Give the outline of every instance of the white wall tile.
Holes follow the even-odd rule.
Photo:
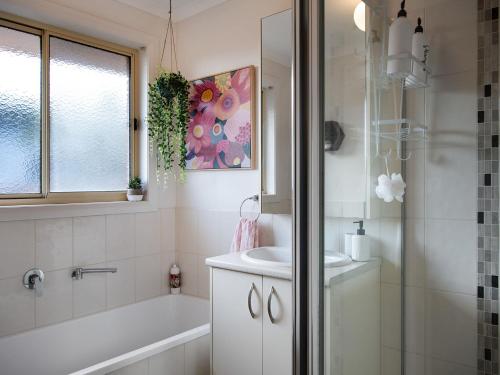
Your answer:
[[[135,214],[124,214],[122,215],[110,215],[106,216],[106,260],[109,261],[133,257],[135,253]]]
[[[140,213],[136,214],[135,224],[136,230],[136,248],[135,252],[136,256],[139,256],[152,254],[156,254],[160,252],[160,212],[150,212],[148,213]]]
[[[0,244],[0,279],[16,276],[22,276],[28,270],[34,266],[35,254],[35,233],[33,221],[14,221],[12,222],[0,222],[0,237],[2,240]]]
[[[382,333],[382,342],[384,346],[395,349],[399,349],[401,345],[401,291],[400,286],[389,284],[381,284]]]
[[[445,219],[464,219],[475,220],[477,175],[476,156],[476,152],[475,148],[450,147],[448,148],[429,148],[427,151],[426,166],[425,201],[426,217],[430,218]]]
[[[412,353],[405,352],[405,371],[406,371],[405,375],[424,375],[425,373],[425,356]]]
[[[180,345],[171,349],[158,354],[150,358],[149,363],[149,375],[155,375],[176,374],[182,375],[185,373],[184,366],[184,345]]]
[[[198,269],[197,271],[198,263],[198,255],[190,253],[176,252],[176,261],[177,261],[181,271],[181,293],[197,296],[198,276]]]
[[[127,366],[109,373],[109,375],[148,375],[149,362],[149,358],[144,360],[140,361]]]
[[[406,337],[405,351],[425,355],[425,288],[405,287],[405,294],[406,303],[405,308],[405,339]]]
[[[291,247],[292,241],[292,226],[291,215],[273,215],[273,232],[274,234],[275,246]]]
[[[117,273],[108,273],[106,282],[107,294],[106,303],[108,309],[136,302],[135,301],[135,259],[124,259],[115,261],[107,262],[107,267],[117,267]]]
[[[217,213],[217,220],[219,227],[217,233],[217,246],[214,255],[220,255],[225,254],[229,252],[235,231],[236,226],[240,219],[239,212],[233,211],[222,211]],[[261,219],[259,216],[258,223],[259,223]],[[261,234],[259,231],[259,237]]]
[[[88,217],[75,217],[73,220],[73,264],[76,266],[81,266],[105,262],[106,224],[105,216],[90,216]]]
[[[191,209],[181,208],[177,208],[176,211],[175,231],[176,233],[175,239],[176,243],[176,251],[187,252],[197,252],[198,246],[197,236],[198,230],[198,211]]]
[[[167,209],[160,209],[160,241],[161,251],[166,252],[175,252],[175,208],[169,208]]]
[[[426,250],[426,270],[427,286],[431,288],[447,291],[474,294],[476,289],[476,261],[477,257],[476,242],[476,223],[472,221],[442,220],[428,220],[426,226],[427,241]]]
[[[13,334],[31,329],[35,327],[35,295],[34,291],[26,289],[22,284],[21,279],[17,277],[8,279],[0,280],[0,336]]]
[[[206,375],[210,373],[210,335],[205,335],[195,340],[185,343],[185,375]]]
[[[425,238],[425,225],[423,219],[406,219],[406,247],[405,252],[406,266],[405,285],[423,287],[425,286]]]
[[[219,222],[218,217],[218,211],[213,211],[201,210],[197,212],[198,221],[197,232],[193,235],[197,236],[197,247],[190,249],[183,249],[181,246],[181,250],[188,250],[208,256],[211,256],[220,254],[218,237],[225,231],[235,231],[228,228],[224,228]]]
[[[135,270],[136,276],[136,301],[142,300],[158,296],[161,294],[161,273],[160,254],[155,254],[142,257],[136,258],[136,266]]]
[[[381,277],[382,282],[397,284],[401,283],[401,226],[399,220],[391,219],[380,220],[380,225],[379,251],[382,258]]]
[[[73,315],[73,293],[72,286],[73,282],[70,268],[61,270],[46,272],[43,284],[43,291],[42,295],[36,295],[36,325],[37,327],[51,324],[71,319]]]
[[[71,267],[73,259],[73,251],[72,232],[73,223],[71,218],[64,218],[60,219],[52,219],[38,220],[35,222],[36,236],[36,256],[35,263],[37,267],[45,271],[49,271]]]
[[[197,295],[202,298],[209,299],[210,295],[210,276],[209,267],[205,263],[206,257],[202,256],[198,256],[197,261]]]
[[[426,153],[424,149],[419,149],[417,150],[411,150],[411,157],[407,162],[406,189],[404,199],[407,205],[406,210],[407,218],[425,218],[425,173]]]
[[[457,363],[468,366],[476,366],[476,314],[476,298],[471,295],[428,291],[426,297],[426,327],[425,331],[426,339],[425,344],[426,356],[430,356],[434,358]]]
[[[106,306],[106,273],[97,273],[95,274],[86,274],[81,280],[73,280],[73,314],[75,318],[105,310]],[[105,264],[96,264],[91,267],[105,267]]]
[[[272,220],[273,214],[261,214],[258,221],[260,246],[272,246],[274,243],[274,235],[272,225]]]
[[[382,347],[382,364],[381,362],[382,370],[382,375],[401,375],[401,354],[400,350],[384,347]]]
[[[433,358],[429,358],[426,362],[426,369],[425,374],[428,375],[478,375],[478,370],[473,366],[466,366],[451,362],[444,361]]]

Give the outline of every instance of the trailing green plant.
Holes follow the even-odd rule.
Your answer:
[[[165,172],[176,175],[176,169],[179,173],[180,179],[184,180],[185,176],[186,160],[186,142],[185,142],[189,117],[189,83],[180,72],[175,73],[171,72],[161,71],[153,82],[149,84],[148,96],[149,102],[149,110],[147,118],[150,138],[157,150],[157,170],[159,173],[162,168]]]
[[[128,188],[131,189],[137,190],[142,189],[142,182],[140,178],[141,177],[135,176],[137,177],[134,177],[129,180]]]

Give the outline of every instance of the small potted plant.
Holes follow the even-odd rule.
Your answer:
[[[143,195],[141,179],[137,176],[135,177],[130,179],[128,186],[127,193],[127,197],[128,201],[140,201],[143,199]]]

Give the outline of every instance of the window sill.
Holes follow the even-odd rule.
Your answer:
[[[19,205],[13,206],[0,206],[0,221],[26,220],[52,218],[84,216],[91,216],[117,214],[135,213],[155,211],[156,209],[150,201],[131,202],[127,201],[117,201],[113,202],[76,203],[60,204]]]

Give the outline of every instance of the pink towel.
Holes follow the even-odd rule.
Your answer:
[[[258,229],[257,220],[253,220],[245,218],[241,218],[239,222],[236,227],[231,246],[230,253],[242,251],[254,248],[259,246],[259,233]]]

